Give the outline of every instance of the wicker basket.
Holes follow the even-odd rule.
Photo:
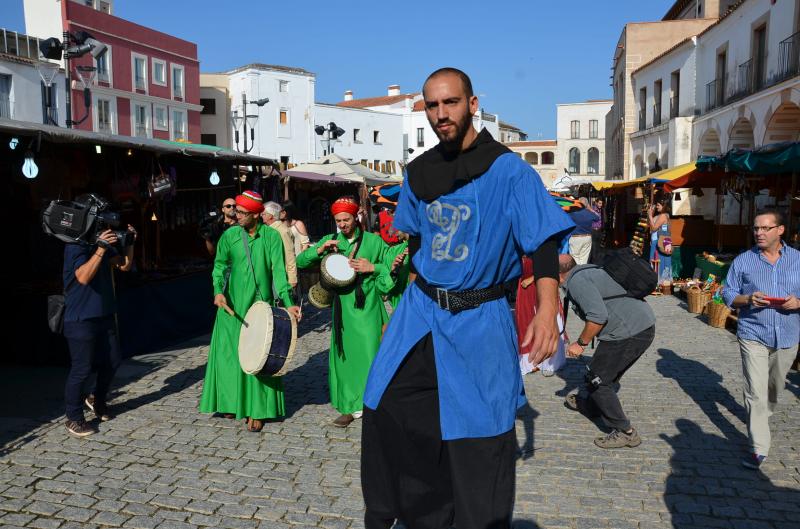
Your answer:
[[[687,290],[687,294],[688,312],[698,314],[702,313],[706,305],[711,298],[710,293],[704,291],[697,286],[693,286]]]
[[[730,308],[723,303],[716,303],[712,300],[707,303],[708,322],[710,326],[717,328],[725,328],[727,319],[731,312]]]
[[[659,289],[662,295],[672,295],[673,293],[673,287],[672,283],[664,283],[660,285],[659,284]]]

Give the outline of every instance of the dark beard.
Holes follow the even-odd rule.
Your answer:
[[[431,125],[438,138],[443,149],[447,151],[454,152],[460,151],[465,137],[472,125],[472,115],[468,111],[460,122],[453,122],[456,130],[453,139],[447,140],[441,136],[435,124],[431,122]]]

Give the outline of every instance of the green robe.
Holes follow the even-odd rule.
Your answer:
[[[407,255],[392,278],[394,284],[387,294],[387,299],[394,310],[396,309],[399,302],[402,297],[404,291],[408,285],[409,273],[410,271],[409,258]],[[404,250],[408,247],[408,241],[390,247],[386,253],[385,264],[390,272],[395,258]]]
[[[255,234],[251,236],[238,226],[227,229],[219,240],[212,275],[214,294],[225,293],[228,305],[235,311],[236,317],[231,316],[222,308],[218,309],[211,340],[202,394],[199,407],[202,413],[232,413],[239,419],[246,417],[257,419],[275,418],[284,415],[284,397],[281,378],[247,375],[241,369],[238,357],[238,344],[242,320],[258,296],[242,239],[242,233],[246,233],[258,286],[264,301],[273,304],[273,286],[286,307],[294,305],[291,296],[284,263],[283,244],[280,233],[260,223]],[[226,286],[224,277],[226,268],[230,268],[230,277]]]
[[[389,320],[382,298],[393,286],[385,260],[388,247],[379,236],[365,232],[356,257],[367,259],[375,265],[375,272],[365,275],[361,286],[366,298],[363,310],[355,308],[355,286],[339,293],[342,310],[342,352],[337,347],[337,329],[332,329],[329,358],[329,386],[332,406],[344,415],[363,410],[363,395],[370,367],[379,347],[383,325]],[[319,264],[324,256],[317,256],[317,248],[333,238],[337,238],[339,252],[347,256],[352,252],[352,244],[340,233],[335,235],[328,235],[296,257],[298,269],[309,268]],[[356,238],[361,231],[357,229]]]

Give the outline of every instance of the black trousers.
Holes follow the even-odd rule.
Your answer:
[[[627,339],[616,341],[600,341],[589,365],[590,372],[587,376],[586,389],[589,395],[590,412],[600,414],[607,426],[618,430],[625,431],[630,429],[630,422],[624,412],[614,387],[629,368],[636,362],[652,343],[655,335],[655,327],[653,326]]]
[[[112,317],[75,322],[64,322],[64,333],[69,346],[71,365],[65,386],[65,409],[67,419],[75,421],[84,420],[83,405],[83,386],[93,370],[98,371],[94,392],[97,404],[105,404],[108,391],[115,373],[121,362],[121,354],[117,340]]]
[[[384,394],[377,410],[364,409],[362,437],[362,487],[366,508],[365,529],[388,529],[397,519],[409,529],[503,529],[510,528],[513,509],[515,481],[516,437],[514,429],[494,437],[443,441],[441,435],[438,392],[432,337],[429,333],[409,353]]]

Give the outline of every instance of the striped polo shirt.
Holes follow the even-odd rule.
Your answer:
[[[749,295],[755,292],[760,292],[770,297],[800,296],[800,252],[783,243],[779,259],[773,265],[764,257],[757,246],[737,256],[730,267],[722,293],[725,303],[730,307],[736,295]],[[785,348],[796,347],[800,338],[800,313],[796,311],[787,311],[769,307],[759,308],[746,306],[739,308],[737,336],[742,339],[753,340],[772,348]]]

